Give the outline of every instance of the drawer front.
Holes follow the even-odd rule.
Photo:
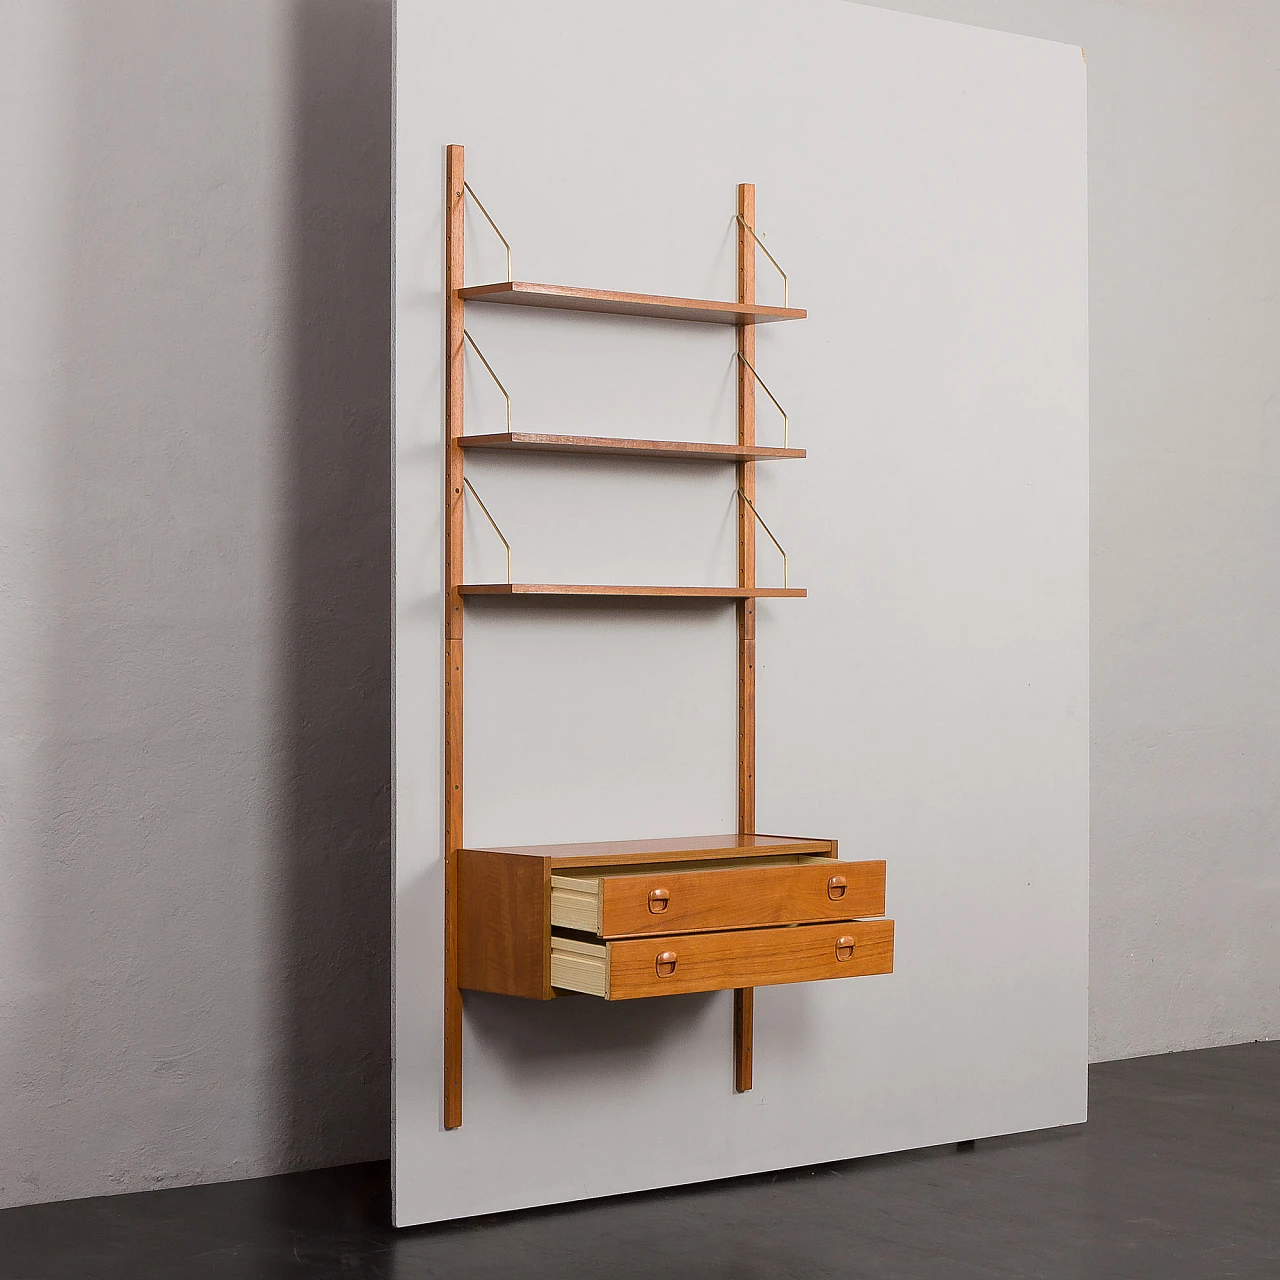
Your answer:
[[[894,921],[876,920],[828,924],[614,941],[607,944],[608,999],[614,1000],[892,973],[894,950]]]
[[[885,910],[885,863],[881,861],[843,862],[822,859],[820,864],[686,871],[606,877],[601,882],[599,934],[606,938],[750,928],[882,916]]]

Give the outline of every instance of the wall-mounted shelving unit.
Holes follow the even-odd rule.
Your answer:
[[[781,449],[755,443],[756,385],[774,399],[755,368],[755,325],[805,318],[806,311],[788,306],[774,307],[756,302],[756,247],[778,267],[755,233],[754,186],[738,187],[738,298],[730,302],[514,282],[464,284],[464,209],[468,193],[461,145],[447,151],[446,339],[445,892],[444,1125],[454,1129],[462,1123],[462,990],[471,989],[539,1000],[570,991],[612,1000],[726,989],[734,989],[733,1082],[739,1092],[752,1088],[754,986],[892,972],[894,923],[885,919],[885,863],[838,861],[836,840],[756,834],[756,599],[805,597],[805,590],[786,584],[786,555],[754,506],[757,463],[805,457],[785,440]],[[469,597],[733,601],[738,618],[738,832],[704,837],[480,849],[466,847],[463,830],[463,646],[465,602]],[[464,534],[466,451],[476,449],[514,453],[558,453],[734,463],[738,490],[738,582],[731,586],[651,586],[464,582]],[[737,441],[732,444],[531,434],[510,430],[501,434],[464,435],[464,348],[466,303],[556,309],[734,326],[737,339]],[[756,523],[783,553],[783,587],[759,586],[756,581]],[[511,248],[478,198],[476,204],[507,247],[509,277]]]

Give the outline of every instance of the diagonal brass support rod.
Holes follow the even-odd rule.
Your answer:
[[[744,354],[740,350],[735,353],[738,359],[746,366],[760,386],[781,414],[783,425],[783,448],[788,447],[789,426],[788,415],[754,367]]]
[[[503,395],[506,403],[506,418],[508,435],[512,430],[512,406],[511,397],[473,338],[464,327],[463,336],[477,354],[500,391]]]
[[[787,554],[762,517],[751,500],[740,486],[737,491],[739,496],[745,501],[755,517],[775,547],[779,552],[782,560],[784,580],[783,584],[784,590],[788,585],[788,561]]]
[[[750,235],[757,246],[761,249],[782,278],[784,290],[783,306],[787,308],[789,299],[789,285],[788,278],[785,272],[757,234],[754,228],[745,221],[741,214],[735,214],[736,220]]]
[[[506,251],[507,281],[513,282],[511,247],[494,220],[469,184],[464,180],[464,189],[471,197],[495,233],[503,244]]]
[[[463,480],[466,487],[475,499],[506,550],[507,572],[507,584],[512,585],[511,547],[508,541],[469,479],[464,475]]]

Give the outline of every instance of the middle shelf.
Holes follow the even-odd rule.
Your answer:
[[[484,449],[505,451],[663,458],[684,458],[696,460],[754,461],[806,458],[806,450],[730,443],[715,443],[512,432],[460,436],[459,443],[463,449]]]

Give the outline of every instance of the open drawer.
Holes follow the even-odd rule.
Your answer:
[[[551,980],[553,988],[617,1000],[890,973],[893,967],[894,923],[890,919],[852,922],[596,942],[553,933],[551,940]]]
[[[824,857],[793,856],[774,859],[756,858],[697,865],[688,863],[572,869],[551,873],[551,923],[554,928],[571,929],[605,938],[754,928],[882,916],[885,911],[885,861],[840,862]]]
[[[547,1001],[559,990],[584,990],[612,998],[792,982],[890,971],[892,960],[892,925],[868,920],[885,912],[885,862],[839,862],[835,840],[755,834],[737,834],[683,838],[459,850],[457,932],[445,945],[457,948],[459,988]],[[656,956],[667,949],[677,951],[676,974],[658,974]],[[836,958],[835,941],[844,936],[855,937],[854,957]],[[553,979],[553,947],[558,979]]]

